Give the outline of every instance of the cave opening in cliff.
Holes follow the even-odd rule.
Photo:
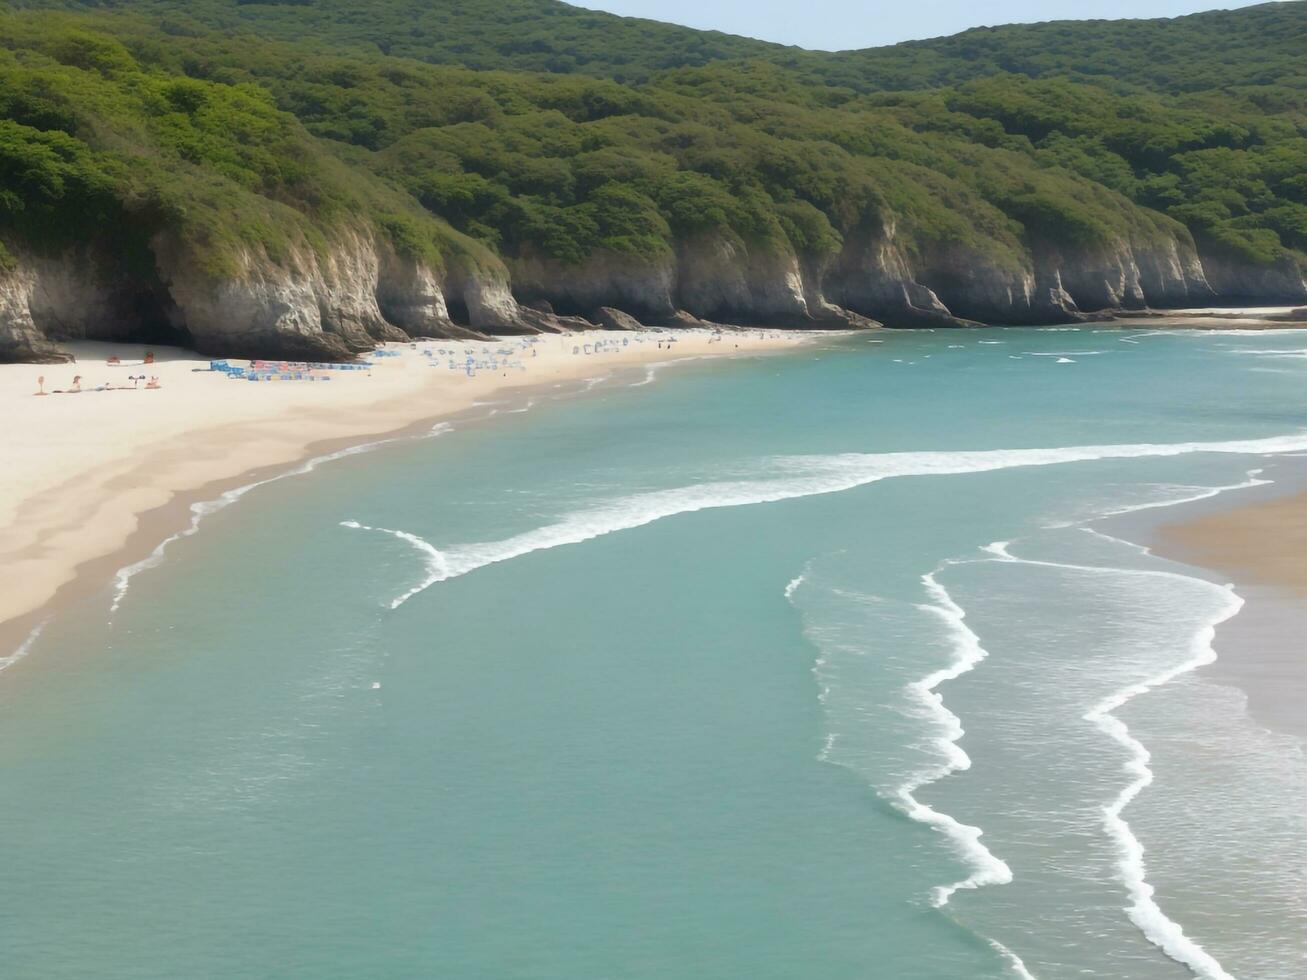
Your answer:
[[[557,315],[562,316],[587,318],[593,313],[594,307],[578,303],[565,296],[549,300],[549,308]]]
[[[155,283],[135,290],[124,297],[124,319],[128,328],[121,339],[127,342],[193,348],[194,340],[184,321],[182,314],[161,282]]]
[[[87,338],[194,349],[194,339],[185,322],[185,317],[160,273],[152,232],[161,219],[157,214],[145,211],[121,217],[94,254],[100,280],[106,287],[106,317],[102,323],[87,326]]]
[[[458,326],[471,327],[471,318],[467,304],[461,296],[450,295],[446,297],[446,303],[448,315],[451,321]]]

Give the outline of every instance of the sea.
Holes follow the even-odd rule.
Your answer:
[[[980,980],[1006,977],[1300,980],[1307,975],[1307,764],[1301,739],[1264,726],[1213,662],[1257,653],[1221,647],[1221,629],[1244,605],[1238,582],[1154,555],[1138,528],[1201,500],[1232,502],[1281,478],[1307,450],[1307,332],[1085,327],[833,335],[783,353],[652,366],[510,397],[413,433],[334,453],[193,505],[190,525],[92,594],[63,605],[0,664],[0,975],[8,980],[235,978],[448,978],[452,980]]]

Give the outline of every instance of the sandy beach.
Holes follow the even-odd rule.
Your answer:
[[[1229,331],[1234,330],[1253,332],[1302,329],[1307,328],[1307,307],[1283,306],[1256,307],[1213,307],[1122,312],[1114,315],[1110,322],[1124,329],[1156,329]]]
[[[1289,594],[1307,596],[1307,494],[1297,493],[1202,515],[1185,522],[1164,525],[1157,530],[1159,545],[1162,551],[1196,564],[1225,572],[1238,581],[1278,589]]]
[[[1239,614],[1218,628],[1217,644],[1221,657],[1210,669],[1213,675],[1247,692],[1251,714],[1268,727],[1307,739],[1307,643],[1307,493],[1297,491],[1287,495],[1273,495],[1219,509],[1206,508],[1188,520],[1164,524],[1152,530],[1152,545],[1157,554],[1211,571],[1217,579],[1233,583],[1246,604]]]
[[[504,338],[494,343],[435,341],[389,345],[359,369],[271,370],[273,377],[255,381],[210,369],[211,359],[179,349],[153,347],[154,363],[144,364],[145,348],[138,345],[71,344],[77,362],[63,365],[0,364],[0,417],[5,418],[4,466],[0,471],[0,561],[5,577],[0,593],[0,632],[7,639],[82,571],[97,582],[113,573],[119,552],[149,550],[183,519],[179,513],[146,529],[142,520],[202,488],[212,489],[254,471],[287,466],[312,455],[458,413],[502,392],[603,376],[620,369],[681,359],[782,350],[803,343],[806,335],[757,330],[715,332],[707,329]],[[250,361],[227,360],[238,373],[248,372]]]

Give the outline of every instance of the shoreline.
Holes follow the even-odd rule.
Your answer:
[[[1307,472],[1285,460],[1270,483],[1243,490],[1224,501],[1221,495],[1181,506],[1177,515],[1157,514],[1143,535],[1144,543],[1160,558],[1186,565],[1218,583],[1229,582],[1245,604],[1238,614],[1218,626],[1214,642],[1219,658],[1203,670],[1212,680],[1235,687],[1247,697],[1247,711],[1254,721],[1274,732],[1295,737],[1307,748],[1307,719],[1301,708],[1307,701],[1307,655],[1301,638],[1307,633],[1307,527]]]
[[[618,371],[696,359],[781,352],[847,333],[843,331],[796,332],[769,328],[707,328],[503,337],[492,342],[435,340],[383,345],[369,370],[335,379],[331,385],[276,382],[248,386],[208,372],[209,358],[175,348],[153,348],[160,358],[147,370],[160,372],[166,392],[187,375],[222,386],[224,404],[235,393],[287,395],[223,420],[173,426],[158,438],[139,439],[139,431],[111,456],[128,455],[132,465],[114,467],[102,456],[63,479],[32,485],[0,475],[0,558],[9,581],[0,593],[0,670],[31,634],[67,603],[104,587],[120,570],[148,558],[157,547],[187,530],[193,506],[241,488],[286,476],[306,463],[356,447],[424,436],[437,423],[474,410],[487,398],[528,394],[561,383],[596,384]],[[1204,515],[1160,523],[1153,519],[1139,532],[1160,557],[1224,576],[1233,569],[1185,543],[1184,527],[1207,520],[1205,508],[1243,508],[1246,495],[1238,503],[1192,502],[1180,505],[1182,513]],[[529,358],[534,370],[473,378],[441,368],[419,377],[395,369],[423,364],[424,348],[489,355],[496,347],[532,349],[547,356]],[[83,342],[71,344],[80,359],[72,365],[0,364],[0,405],[47,403],[25,391],[14,399],[14,384],[41,373],[100,372],[106,355],[141,351],[140,345]],[[1253,318],[1232,327],[1229,319],[1209,319],[1202,327],[1165,320],[1117,321],[1116,326],[1154,332],[1194,329],[1307,330],[1307,324]],[[50,460],[65,464],[70,447],[48,428],[25,435],[39,444]],[[1273,589],[1241,567],[1233,577],[1246,599],[1251,589]],[[163,391],[110,394],[84,389],[78,399],[158,397]],[[1307,570],[1296,584],[1303,609],[1293,620],[1307,628]],[[573,348],[623,344],[627,346],[600,354],[570,355]],[[1307,523],[1307,473],[1298,509]],[[1251,603],[1234,621],[1241,626],[1253,618]],[[1261,487],[1277,501],[1289,491],[1279,487]],[[165,472],[139,484],[135,480],[160,466]],[[1254,604],[1284,606],[1286,594]],[[1307,740],[1307,720],[1294,733]],[[189,442],[184,452],[171,443],[179,438]],[[382,386],[399,380],[402,384],[387,393]],[[85,525],[99,522],[94,534]]]
[[[734,331],[639,332],[504,338],[495,342],[432,341],[387,345],[370,367],[333,377],[331,384],[279,381],[250,384],[207,370],[210,359],[178,349],[155,348],[156,363],[140,369],[161,378],[160,390],[83,390],[75,395],[36,398],[28,385],[41,375],[94,375],[90,384],[107,374],[106,357],[140,351],[139,345],[74,343],[78,361],[70,366],[0,365],[0,404],[11,411],[17,443],[10,477],[0,480],[0,558],[8,580],[0,595],[0,667],[66,603],[103,588],[120,569],[147,558],[160,544],[185,531],[192,518],[192,506],[248,485],[276,478],[310,462],[355,447],[426,435],[435,424],[474,410],[486,399],[530,393],[558,384],[596,382],[617,371],[709,357],[752,355],[793,350],[820,335],[745,329]],[[465,372],[452,366],[464,356],[491,357],[498,346],[522,354],[512,370]],[[424,349],[457,352],[447,359],[424,355]]]

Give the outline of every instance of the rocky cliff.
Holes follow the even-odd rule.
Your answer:
[[[484,337],[490,334],[560,331],[568,328],[567,320],[523,307],[513,298],[506,270],[494,263],[455,261],[440,270],[414,258],[401,256],[379,236],[356,230],[339,236],[328,249],[297,248],[275,260],[259,249],[244,249],[235,255],[229,269],[207,270],[182,243],[161,235],[151,243],[153,268],[126,273],[93,248],[44,257],[10,247],[16,257],[0,274],[0,360],[59,361],[67,358],[58,342],[79,339],[122,340],[182,344],[210,354],[319,359],[347,359],[374,348],[378,342],[423,337]]]
[[[398,253],[383,237],[362,228],[340,233],[327,248],[300,247],[274,259],[261,250],[245,249],[222,271],[205,270],[183,242],[160,235],[150,243],[150,261],[125,264],[89,248],[42,256],[11,247],[14,258],[0,274],[0,359],[46,361],[64,358],[59,342],[83,338],[181,343],[212,354],[328,359],[351,358],[383,341],[423,337],[476,337],[641,323],[672,326],[702,321],[807,328],[860,327],[881,323],[894,327],[1069,323],[1122,311],[1239,302],[1307,302],[1303,271],[1291,261],[1259,269],[1201,255],[1185,233],[1151,233],[1083,250],[1036,241],[1017,263],[955,245],[922,252],[904,245],[893,222],[848,236],[838,254],[815,257],[747,243],[730,234],[701,235],[649,260],[605,253],[574,265],[532,257],[510,260],[453,258],[440,266]]]
[[[782,249],[751,247],[734,236],[720,234],[679,242],[674,252],[644,262],[607,254],[573,266],[530,258],[512,262],[514,292],[523,300],[548,302],[553,309],[592,318],[600,307],[617,307],[651,324],[676,324],[678,311],[709,321],[808,328],[862,326],[873,320],[894,327],[1073,323],[1131,310],[1178,308],[1260,297],[1271,303],[1307,300],[1301,272],[1291,261],[1269,269],[1254,269],[1203,259],[1188,233],[1177,226],[1147,227],[1105,244],[1080,248],[1049,242],[1033,241],[1019,260],[999,259],[990,252],[953,245],[914,250],[901,240],[894,220],[849,235],[836,255],[801,256]],[[1209,278],[1208,261],[1217,271]]]

